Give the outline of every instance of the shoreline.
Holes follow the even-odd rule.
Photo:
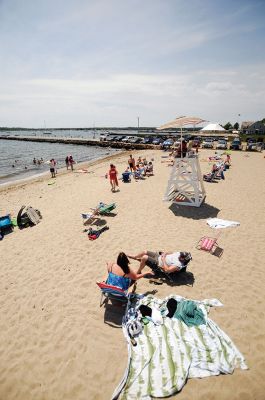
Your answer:
[[[32,183],[45,181],[51,179],[51,174],[49,170],[39,174],[28,176],[30,177],[10,181],[0,184],[0,193],[5,191],[32,184]],[[75,166],[74,170],[77,169],[88,168],[92,166],[100,165],[102,163],[112,159],[117,156],[121,156],[124,154],[128,153],[128,149],[123,151],[117,152],[111,155],[108,155],[101,158],[90,160],[92,161],[84,161],[73,165]],[[60,167],[56,176],[57,177],[63,176],[67,174],[71,174],[72,172],[71,170],[67,170],[66,167]]]

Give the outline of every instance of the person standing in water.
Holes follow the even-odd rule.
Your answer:
[[[68,170],[69,166],[69,158],[70,157],[66,156],[65,162],[67,170]]]
[[[73,165],[75,162],[73,159],[72,155],[69,155],[68,160],[68,162],[70,166],[72,171],[73,171],[74,167],[73,169]]]

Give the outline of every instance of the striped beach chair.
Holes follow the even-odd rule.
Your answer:
[[[217,241],[219,236],[218,234],[218,236],[214,238],[208,237],[202,237],[199,241],[196,246],[197,249],[205,251],[218,256],[220,258],[223,252],[223,249],[220,248]]]

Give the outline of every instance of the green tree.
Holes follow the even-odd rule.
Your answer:
[[[239,123],[237,122],[235,123],[233,128],[236,130],[238,130],[239,126]]]
[[[229,130],[233,128],[232,124],[229,122],[228,122],[224,125],[224,128],[225,130]]]

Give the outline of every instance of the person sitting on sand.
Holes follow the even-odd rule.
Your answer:
[[[106,283],[111,284],[117,286],[117,282],[116,285],[115,285],[115,281],[121,281],[120,279],[116,279],[115,276],[127,278],[133,281],[139,280],[141,278],[148,275],[154,275],[154,273],[152,272],[148,272],[142,273],[134,272],[129,266],[130,262],[128,258],[124,252],[120,252],[118,255],[117,260],[116,262],[107,262],[107,269],[109,273],[109,275],[108,279]],[[129,284],[128,287],[122,289],[128,289]]]
[[[169,253],[160,251],[156,252],[146,250],[135,256],[128,255],[128,257],[139,261],[140,265],[137,273],[141,274],[143,269],[146,265],[150,267],[154,272],[161,270],[167,273],[179,272],[180,271],[187,266],[187,265],[192,258],[190,253],[184,252],[177,252]]]
[[[153,175],[153,165],[151,161],[150,161],[146,167],[146,175],[149,176]]]
[[[144,177],[143,177],[145,174],[144,168],[140,168],[139,164],[136,164],[136,168],[134,172],[134,177],[136,180],[139,179],[144,179]]]

